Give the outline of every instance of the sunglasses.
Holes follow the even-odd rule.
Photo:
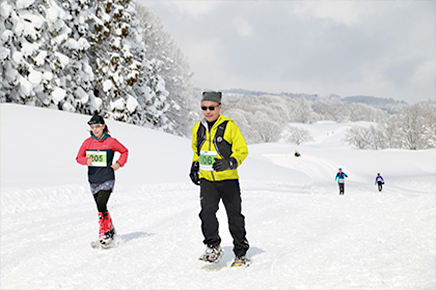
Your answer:
[[[206,111],[208,109],[211,111],[216,110],[214,109],[220,105],[216,105],[218,106],[208,106],[210,107],[203,106],[200,108],[204,111]]]
[[[96,124],[98,125],[91,125],[90,128],[92,129],[96,129],[102,126],[101,124]]]

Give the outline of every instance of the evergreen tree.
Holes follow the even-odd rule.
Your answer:
[[[85,47],[80,50],[86,49],[86,41],[73,42],[70,37],[72,30],[66,25],[73,22],[72,16],[64,10],[58,1],[30,1],[10,2],[2,0],[2,19],[0,29],[6,37],[2,38],[2,70],[3,80],[1,89],[3,96],[2,101],[46,107],[56,107],[76,112],[75,106],[77,102],[70,100],[75,97],[70,88],[78,88],[77,84],[72,86],[71,81],[78,76],[70,71],[69,67],[75,63],[73,57],[79,61],[81,55],[68,53],[68,47],[78,48],[80,43],[84,43]],[[86,103],[87,98],[80,97],[81,103]],[[80,82],[81,84],[90,86],[89,82]],[[68,1],[63,4],[69,6]],[[80,69],[84,68],[80,65]]]
[[[88,55],[88,50],[90,47],[88,40],[89,30],[87,21],[91,13],[90,9],[92,4],[91,0],[65,0],[60,3],[68,14],[68,18],[66,24],[68,25],[69,33],[68,38],[61,42],[58,49],[61,53],[67,56],[70,60],[56,73],[65,87],[66,93],[64,99],[60,103],[60,108],[67,111],[78,112],[84,114],[89,114],[98,109],[93,92],[93,86],[94,76]]]
[[[1,46],[0,54],[2,79],[0,88],[2,101],[41,106],[50,106],[50,102],[41,92],[47,93],[52,91],[53,74],[51,72],[50,68],[47,69],[46,61],[48,53],[45,44],[48,27],[45,17],[45,11],[49,8],[48,4],[41,1],[36,1],[32,3],[21,2],[19,7],[16,1],[0,0],[0,11],[1,19],[0,24]]]
[[[133,87],[141,75],[143,69],[144,53],[133,53],[140,51],[140,36],[133,26],[134,22],[134,4],[129,0],[97,0],[95,3],[95,14],[90,17],[93,25],[90,29],[91,37],[90,44],[91,48],[89,51],[90,57],[94,64],[93,68],[96,80],[94,94],[101,99],[101,105],[97,111],[104,113],[109,118],[116,120],[127,122],[131,122],[133,116],[137,111],[138,104]]]
[[[169,124],[165,127],[165,131],[179,135],[186,136],[190,134],[190,128],[193,122],[198,118],[198,114],[186,114],[198,106],[198,99],[195,103],[193,88],[190,80],[192,75],[188,61],[181,51],[177,43],[166,30],[160,18],[152,11],[145,6],[137,5],[138,18],[142,27],[142,31],[147,58],[153,61],[152,67],[165,83],[165,87],[168,93],[166,100],[166,107],[161,116],[166,118]],[[157,94],[150,99],[153,103],[153,98],[157,98],[157,103],[161,105],[161,95]],[[152,81],[151,87],[155,87]]]

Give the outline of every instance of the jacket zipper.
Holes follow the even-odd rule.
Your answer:
[[[207,126],[207,130],[209,135],[209,151],[211,151],[211,147],[212,143],[211,138],[211,134],[213,127],[210,129],[210,132],[208,127],[210,126]],[[211,171],[211,174],[214,182],[215,180],[216,182],[215,177],[213,171]],[[215,127],[215,124],[214,125]]]
[[[207,122],[203,123],[203,121],[201,125],[205,126],[209,135],[209,151],[211,151],[211,147],[212,143],[211,134],[213,127],[218,126],[218,124],[221,118],[221,115],[220,115],[214,124],[213,126],[209,131],[209,125],[208,127]],[[211,174],[214,182],[215,180],[216,182],[215,177],[213,171],[211,171]]]

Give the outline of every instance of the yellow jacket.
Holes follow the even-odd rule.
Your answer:
[[[237,179],[239,178],[237,169],[234,169],[217,172],[212,170],[211,165],[215,156],[219,159],[224,159],[217,151],[218,151],[213,141],[219,125],[226,121],[228,121],[223,137],[224,140],[231,145],[230,155],[229,158],[235,158],[239,167],[248,154],[248,151],[246,143],[238,127],[233,120],[222,115],[221,114],[209,132],[207,121],[204,119],[195,124],[192,130],[192,148],[194,152],[193,162],[200,162],[200,172],[199,179],[203,178],[212,181],[217,181]],[[205,139],[202,145],[200,154],[203,160],[209,159],[209,165],[207,162],[201,161],[198,153],[197,142],[197,133],[201,125],[205,127]]]

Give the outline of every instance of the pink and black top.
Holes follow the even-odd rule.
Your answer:
[[[119,152],[121,157],[116,161],[122,168],[127,161],[128,155],[128,149],[122,145],[119,141],[112,137],[108,134],[104,133],[100,139],[93,135],[84,141],[77,155],[76,160],[79,164],[86,165],[89,158],[93,158],[93,164],[88,167],[88,180],[91,185],[91,189],[104,184],[112,183],[112,188],[115,178],[114,169],[111,167],[115,152]]]

